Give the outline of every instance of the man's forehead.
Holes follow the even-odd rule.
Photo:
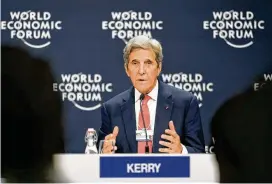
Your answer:
[[[148,61],[155,62],[155,59],[150,58],[149,60],[149,58],[143,59],[132,58],[131,61],[144,62]]]
[[[139,60],[145,61],[149,61],[147,60],[154,61],[155,59],[155,54],[152,49],[134,49],[129,55],[129,60],[136,60],[141,61]],[[138,51],[146,51],[150,53],[148,54],[136,54],[134,53]]]

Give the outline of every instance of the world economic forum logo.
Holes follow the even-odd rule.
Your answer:
[[[263,82],[255,82],[253,86],[254,90],[254,91],[258,91],[264,87],[268,81],[272,81],[272,73],[264,73],[263,75],[263,79],[261,81]]]
[[[50,12],[37,12],[29,10],[30,11],[19,12],[21,11],[11,12],[10,13],[10,19],[12,20],[6,21],[1,21],[1,29],[4,30],[10,30],[10,38],[13,39],[18,39],[22,40],[24,44],[32,48],[40,49],[49,46],[51,43],[51,37],[52,39],[51,32],[54,30],[60,30],[63,28],[61,27],[62,21],[59,21],[61,20],[56,21],[51,20],[52,16]]]
[[[219,11],[213,12],[213,20],[207,20],[203,21],[203,29],[206,30],[212,30],[213,32],[213,39],[220,38],[224,40],[229,46],[236,48],[246,48],[250,46],[254,43],[254,32],[259,29],[262,30],[265,28],[264,25],[264,20],[257,20],[253,12],[249,11],[244,12],[231,10],[232,11],[224,11],[226,12]]]
[[[101,107],[101,104],[103,100],[102,97],[104,93],[112,92],[113,90],[112,86],[113,87],[112,83],[105,83],[102,78],[102,74],[86,74],[81,73],[77,74],[62,74],[61,76],[62,82],[60,83],[54,83],[53,86],[53,91],[60,91],[62,95],[62,99],[63,101],[67,100],[73,103],[76,108],[86,111],[92,111],[97,109]]]
[[[130,10],[132,11],[118,12],[111,12],[111,14],[112,20],[108,21],[102,21],[102,30],[111,30],[111,38],[114,39],[118,38],[124,41],[124,43],[127,43],[129,39],[133,38],[133,37],[141,35],[145,35],[149,37],[152,37],[152,31],[157,30],[163,30],[163,21],[159,20],[155,20],[151,12],[137,12]]]
[[[194,95],[195,95],[199,103],[199,107],[202,107],[203,105],[203,92],[213,92],[214,90],[214,84],[211,82],[205,82],[204,79],[203,75],[199,73],[187,73],[182,72],[178,73],[162,73],[162,81],[170,85],[183,90],[186,91],[190,92]]]

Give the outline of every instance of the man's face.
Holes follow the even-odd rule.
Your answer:
[[[128,76],[131,80],[134,87],[141,93],[147,94],[148,93],[155,87],[157,78],[161,71],[161,64],[158,65],[155,59],[155,54],[152,50],[148,49],[149,50],[141,49],[136,49],[131,52],[129,56],[128,67],[126,68],[126,72]]]

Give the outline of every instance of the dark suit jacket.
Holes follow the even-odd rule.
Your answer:
[[[181,143],[185,145],[189,153],[197,153],[204,152],[204,142],[203,133],[199,109],[198,103],[196,97],[190,93],[181,90],[163,83],[164,82],[159,82],[159,86],[157,104],[155,122],[155,127],[153,141],[153,153],[159,153],[158,150],[161,146],[159,142],[161,136],[168,127],[170,119],[174,121],[175,128],[181,139]],[[137,153],[136,130],[135,108],[134,87],[133,87],[104,103],[101,109],[102,125],[99,131],[99,136],[98,140],[103,140],[106,135],[112,133],[114,126],[119,126],[119,133],[117,137],[116,142],[118,149],[116,152],[123,153]]]

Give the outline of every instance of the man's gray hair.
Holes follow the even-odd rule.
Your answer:
[[[155,39],[142,35],[138,36],[137,36],[129,40],[125,47],[123,51],[124,65],[126,69],[128,66],[129,56],[132,51],[136,49],[146,49],[144,50],[151,49],[155,54],[155,59],[158,65],[162,63],[163,58],[162,49],[160,42]]]

